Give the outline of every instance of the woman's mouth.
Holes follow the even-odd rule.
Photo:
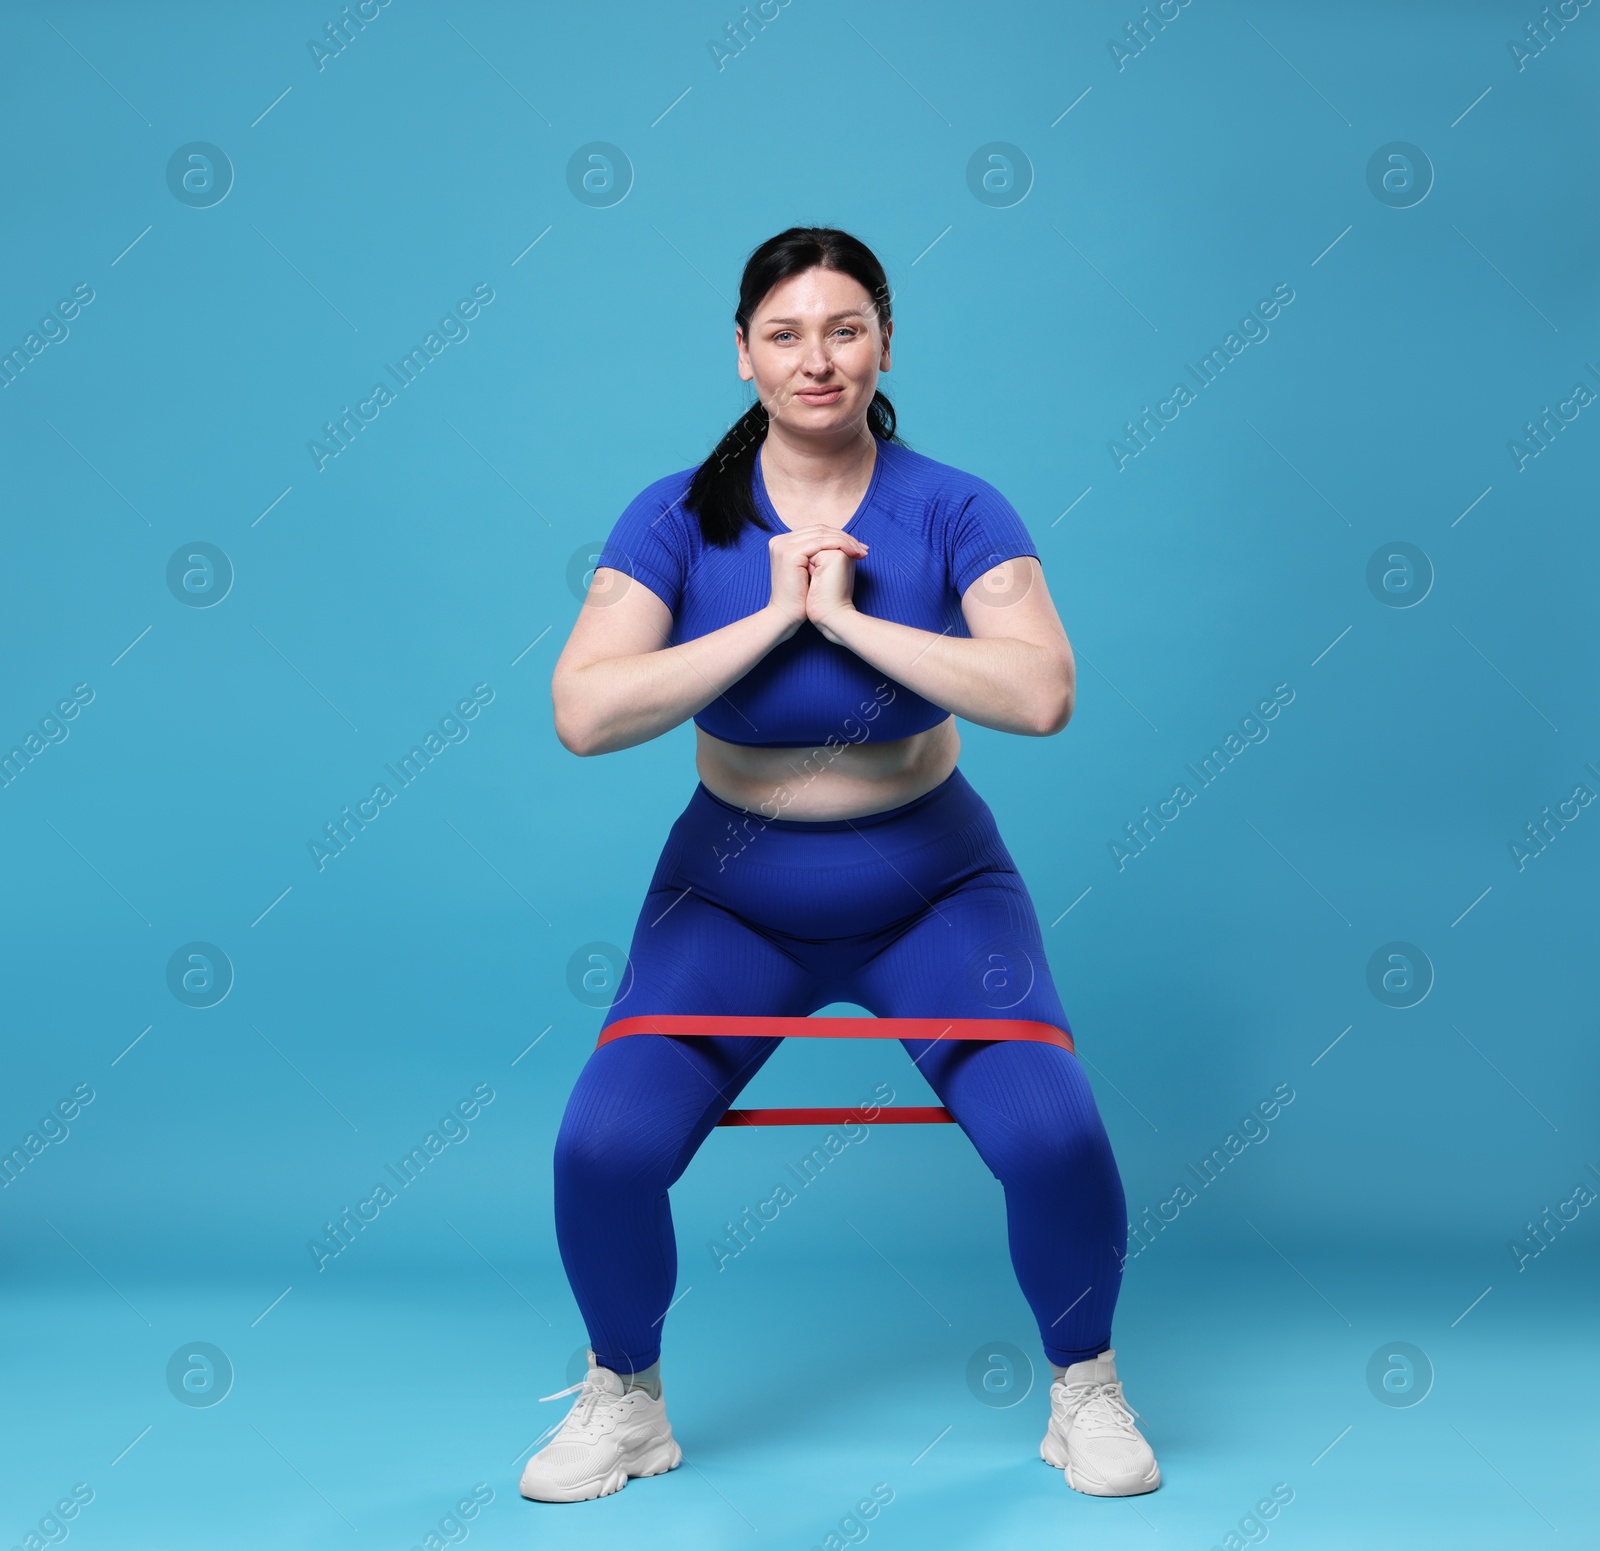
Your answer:
[[[833,387],[799,390],[795,396],[802,402],[814,405],[823,405],[830,404],[842,396],[843,390],[842,385]]]

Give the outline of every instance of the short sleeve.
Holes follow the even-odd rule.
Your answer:
[[[688,547],[681,496],[687,485],[681,480],[673,478],[653,483],[632,500],[619,517],[594,564],[609,567],[639,580],[664,601],[675,616],[679,611],[688,570]]]
[[[1020,515],[1002,493],[986,482],[978,481],[972,493],[966,498],[952,522],[948,533],[949,573],[958,597],[962,597],[973,582],[987,571],[1009,559],[1025,556],[1038,557],[1038,551]]]

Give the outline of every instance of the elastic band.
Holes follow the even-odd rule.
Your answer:
[[[1040,1021],[1006,1019],[780,1016],[688,1014],[636,1015],[614,1021],[600,1031],[596,1048],[617,1038],[646,1033],[694,1037],[731,1036],[780,1038],[791,1037],[1000,1041],[1013,1040],[1053,1043],[1071,1052],[1076,1048],[1070,1032]]]
[[[755,1127],[778,1124],[917,1123],[954,1123],[954,1118],[948,1109],[941,1106],[868,1106],[863,1108],[847,1109],[825,1107],[817,1108],[730,1110],[716,1123],[721,1126],[742,1126]]]
[[[642,1034],[696,1037],[732,1036],[784,1038],[791,1037],[1007,1041],[1046,1042],[1076,1053],[1071,1031],[1033,1020],[826,1017],[656,1014],[618,1019],[601,1030],[596,1048],[618,1038]],[[943,1106],[870,1106],[726,1111],[718,1126],[743,1126],[859,1123],[872,1120],[882,1123],[952,1123],[955,1117]]]

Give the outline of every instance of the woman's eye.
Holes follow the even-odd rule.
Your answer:
[[[791,330],[781,330],[772,337],[774,343],[782,342],[787,339],[797,337]],[[853,326],[842,325],[835,330],[835,334],[843,334],[851,338],[856,337],[857,331]]]

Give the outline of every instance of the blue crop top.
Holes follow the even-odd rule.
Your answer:
[[[1039,555],[1020,516],[998,489],[975,476],[880,438],[870,483],[858,509],[843,527],[870,547],[855,566],[853,600],[860,612],[933,632],[969,637],[959,601],[974,580],[1008,558]],[[888,742],[928,730],[951,713],[885,676],[851,650],[828,640],[806,620],[696,716],[695,724],[720,740],[750,746],[811,748],[834,742]],[[662,599],[674,616],[669,646],[704,635],[763,608],[772,596],[768,540],[786,530],[768,498],[758,454],[752,492],[769,530],[746,524],[733,547],[706,545],[696,516],[681,504],[695,470],[678,471],[646,487],[622,512],[596,562],[634,577]]]

